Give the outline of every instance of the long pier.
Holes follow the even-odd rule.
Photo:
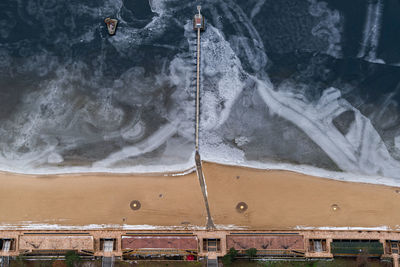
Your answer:
[[[195,15],[194,20],[194,28],[197,32],[197,48],[196,71],[196,115],[195,138],[195,154],[196,170],[204,200],[207,214],[207,229],[216,229],[212,219],[208,201],[208,199],[206,187],[204,175],[202,169],[202,164],[200,155],[199,150],[199,134],[200,112],[200,62],[201,40],[200,36],[201,34],[201,30],[204,30],[204,17],[200,14],[201,6],[197,6],[198,14]]]
[[[199,149],[199,126],[200,106],[200,28],[197,28],[197,54],[196,67],[197,67],[196,74],[196,119],[195,146],[196,151],[200,150]]]

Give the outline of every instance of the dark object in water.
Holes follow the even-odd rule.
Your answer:
[[[118,20],[109,18],[107,18],[103,21],[106,23],[109,35],[114,35],[115,33],[118,22]]]

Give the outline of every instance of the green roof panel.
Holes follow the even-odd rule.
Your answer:
[[[331,251],[333,255],[344,256],[351,256],[361,254],[365,254],[371,256],[379,256],[383,254],[383,244],[379,242],[374,242],[348,241],[333,241],[331,244]]]

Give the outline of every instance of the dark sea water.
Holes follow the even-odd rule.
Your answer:
[[[258,167],[332,171],[354,174],[358,177],[375,176],[400,179],[400,0],[210,0],[206,1],[172,0],[74,0],[68,1],[46,0],[2,0],[0,8],[0,169],[28,173],[49,172],[100,171],[119,172],[176,171],[193,167],[195,108],[195,61],[196,37],[191,20],[199,3],[206,18],[206,30],[202,35],[200,152],[204,160]],[[106,17],[118,18],[119,22],[116,35],[109,37],[104,21]]]

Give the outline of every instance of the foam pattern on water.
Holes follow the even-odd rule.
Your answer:
[[[0,114],[0,169],[28,173],[79,172],[83,171],[134,172],[176,171],[191,169],[194,165],[195,79],[196,36],[191,21],[197,3],[178,0],[153,0],[143,3],[143,14],[135,17],[135,3],[128,4],[121,0],[84,1],[59,3],[54,0],[8,1],[0,25],[0,84],[2,88]],[[346,17],[331,1],[307,0],[258,1],[206,0],[201,3],[206,20],[206,31],[202,33],[201,54],[201,95],[200,152],[204,160],[264,168],[283,168],[338,178],[361,181],[362,176],[374,177],[367,181],[381,182],[385,179],[400,178],[400,136],[397,82],[384,77],[397,71],[387,66],[368,65],[372,62],[384,63],[379,60],[380,41],[383,30],[384,5],[382,1],[369,1],[365,4],[366,16],[359,40],[357,69],[366,69],[361,73],[340,74],[339,64],[346,65],[344,32]],[[108,36],[103,19],[109,16],[117,18],[119,22],[116,36]],[[370,84],[380,77],[378,88],[371,93]],[[360,82],[352,76],[368,77]],[[376,94],[376,101],[371,100],[370,94]]]

